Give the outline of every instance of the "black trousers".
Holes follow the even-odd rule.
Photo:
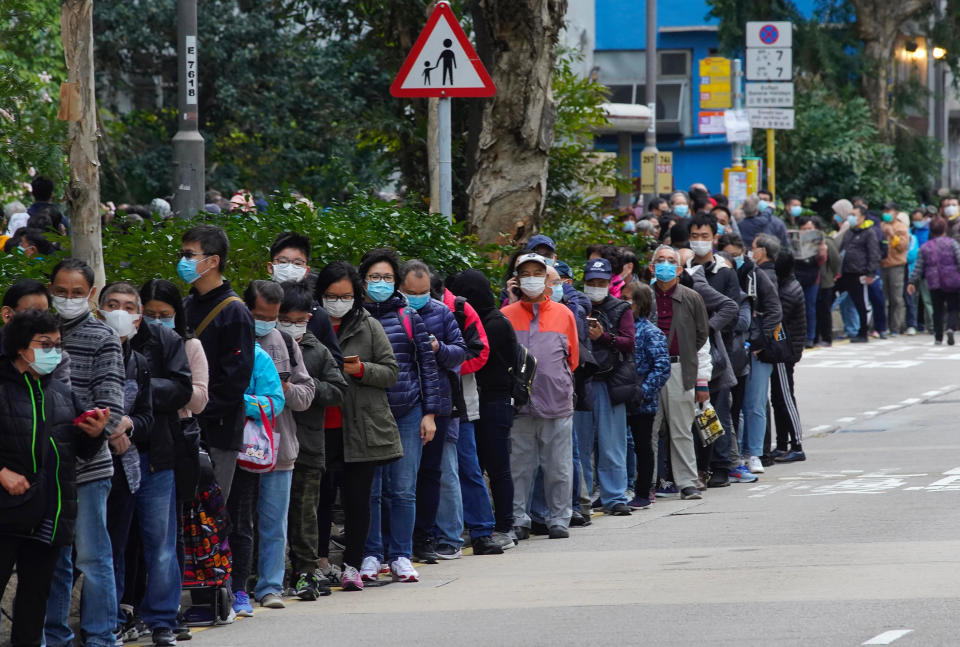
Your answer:
[[[639,413],[628,416],[628,423],[633,438],[637,464],[637,475],[634,490],[636,497],[641,498],[649,496],[650,490],[650,485],[653,481],[654,466],[653,437],[653,426],[656,413]]]
[[[513,506],[514,490],[510,462],[510,438],[514,415],[514,409],[509,398],[480,402],[480,417],[475,424],[475,436],[479,466],[488,475],[493,502],[496,531],[505,533],[511,531],[514,525]]]
[[[860,322],[858,336],[863,337],[867,337],[869,325],[866,302],[866,285],[860,282],[861,274],[845,273],[841,275],[837,285],[837,289],[842,292],[847,292],[853,302],[858,314]]]
[[[16,564],[18,575],[18,583],[14,602],[11,644],[15,647],[39,646],[42,642],[46,608],[54,568],[60,549],[32,539],[0,536],[0,592],[4,591]]]
[[[227,506],[232,525],[229,535],[229,541],[233,559],[232,564],[231,587],[234,592],[244,590],[253,569],[254,552],[256,533],[256,523],[259,497],[260,475],[239,469],[235,471]]]
[[[421,543],[430,538],[436,519],[440,501],[440,492],[442,471],[441,466],[446,430],[449,418],[442,418],[437,420],[437,432],[433,439],[423,446],[416,487],[416,517],[413,538],[415,543]]]
[[[955,331],[958,327],[958,298],[960,298],[960,293],[956,292],[949,292],[939,289],[931,289],[930,291],[934,318],[934,332],[936,341],[942,341],[944,330],[944,315],[946,314],[947,322],[946,326],[947,330]]]
[[[370,522],[370,499],[372,484],[377,462],[344,462],[343,433],[339,430],[330,430],[325,439],[326,460],[327,466],[322,482],[320,500],[318,508],[318,555],[325,557],[328,553],[333,504],[336,500],[337,486],[339,485],[344,518],[345,549],[343,555],[344,566],[352,566],[359,570],[361,565]]]
[[[776,449],[784,451],[790,449],[798,451],[802,450],[802,426],[794,393],[794,371],[795,363],[777,363],[771,376],[771,397],[776,428]]]
[[[816,307],[816,337],[821,341],[832,342],[832,307],[835,299],[836,287],[826,288],[820,287],[817,298]]]

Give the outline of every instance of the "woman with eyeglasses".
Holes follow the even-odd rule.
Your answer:
[[[330,510],[335,498],[335,483],[339,474],[344,517],[345,549],[343,554],[344,566],[341,580],[344,591],[361,591],[364,586],[360,571],[371,520],[371,489],[377,467],[404,456],[396,421],[391,413],[387,392],[397,381],[399,367],[389,340],[382,326],[363,306],[363,287],[357,269],[343,260],[324,266],[317,278],[315,296],[329,316],[345,358],[344,371],[348,386],[342,407],[327,407],[325,414],[325,437],[326,471],[321,483],[320,508],[318,512],[320,557],[325,556],[330,530]],[[378,519],[381,511],[377,508],[375,514]]]
[[[4,421],[0,435],[0,590],[4,589],[15,565],[20,574],[14,607],[11,641],[13,645],[38,645],[42,642],[46,607],[55,565],[61,548],[72,545],[77,514],[76,458],[93,459],[103,444],[103,431],[110,415],[110,409],[96,409],[77,422],[81,411],[68,386],[49,376],[59,364],[62,350],[59,317],[45,310],[27,310],[15,314],[4,327],[3,342],[4,357],[0,361],[0,418]]]

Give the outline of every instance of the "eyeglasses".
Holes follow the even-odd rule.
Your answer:
[[[390,283],[394,282],[395,278],[393,274],[370,274],[367,276],[367,280],[373,282],[384,281]]]
[[[322,298],[326,301],[347,303],[354,300],[354,295],[342,295],[340,296],[324,294]]]
[[[178,258],[192,259],[196,257],[201,257],[210,256],[206,254],[194,252],[190,250],[181,250],[177,255]]]
[[[290,259],[283,257],[276,257],[273,262],[275,264],[291,264],[297,267],[306,267],[307,263],[301,259]]]
[[[51,341],[45,340],[31,340],[30,344],[37,344],[40,349],[47,350],[55,349],[58,350],[62,350],[62,342],[57,342],[55,343]]]

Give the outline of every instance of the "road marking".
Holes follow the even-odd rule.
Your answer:
[[[920,398],[909,398],[902,401],[901,400],[901,404],[907,405],[911,405],[916,404],[922,401]]]
[[[949,470],[943,473],[944,476],[956,475],[960,474],[960,467]]]
[[[874,416],[878,415],[879,411],[866,411],[861,414],[861,415],[868,416]]]
[[[809,430],[809,433],[814,433],[814,434],[822,432],[827,431],[834,427],[831,425],[820,425]]]
[[[896,404],[892,405],[887,405],[879,407],[879,410],[884,411],[888,411],[901,408],[902,404]]]
[[[836,419],[836,422],[841,423],[843,424],[852,422],[856,420],[856,418],[854,417],[844,417]]]
[[[910,629],[902,629],[900,630],[892,630],[884,632],[865,642],[861,645],[887,645],[892,643],[898,639],[914,631]]]
[[[932,391],[925,392],[921,395],[928,397],[933,397],[941,394],[941,390],[934,390]]]

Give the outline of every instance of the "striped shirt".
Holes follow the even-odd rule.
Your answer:
[[[111,414],[105,429],[107,437],[114,432],[123,415],[125,371],[120,341],[115,331],[90,313],[62,324],[61,329],[63,347],[71,357],[70,372],[71,388],[84,409],[110,407]],[[96,456],[89,460],[77,459],[77,485],[113,476],[113,463],[108,444],[104,443]]]

